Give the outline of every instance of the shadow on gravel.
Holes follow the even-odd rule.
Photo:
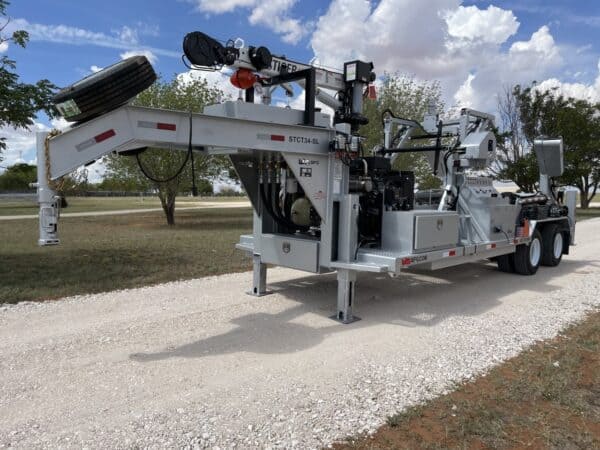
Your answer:
[[[495,264],[476,263],[430,272],[412,271],[395,278],[382,274],[360,274],[356,286],[357,305],[354,312],[364,320],[345,326],[332,321],[330,326],[310,326],[293,320],[308,313],[316,314],[325,319],[332,314],[335,307],[337,282],[335,274],[316,275],[269,284],[269,288],[279,295],[294,301],[297,305],[277,313],[255,313],[238,317],[230,322],[238,327],[226,333],[154,353],[135,353],[129,356],[133,361],[146,362],[176,357],[195,358],[239,352],[266,354],[292,353],[316,346],[332,333],[351,333],[358,329],[384,323],[404,327],[431,327],[452,316],[477,316],[498,306],[504,297],[520,290],[534,292],[542,296],[565,287],[558,284],[557,276],[569,273],[589,273],[589,267],[600,267],[600,261],[580,261],[565,259],[558,268],[541,267],[534,278],[498,272]]]

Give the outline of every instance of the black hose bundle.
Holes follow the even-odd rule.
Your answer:
[[[261,183],[259,190],[261,198],[261,201],[267,211],[274,221],[284,228],[291,230],[299,230],[304,232],[308,231],[310,227],[298,225],[294,223],[283,215],[277,201],[273,199],[273,192],[271,183]],[[272,206],[275,204],[275,208]]]

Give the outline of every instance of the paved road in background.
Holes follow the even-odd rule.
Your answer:
[[[144,209],[131,209],[119,210],[99,211],[68,213],[61,213],[61,218],[74,217],[102,216],[111,215],[121,215],[162,211],[162,208],[146,208]],[[239,202],[205,202],[200,205],[191,207],[177,207],[176,210],[179,211],[203,209],[224,208],[233,208],[250,207],[251,205],[249,201],[241,201]],[[5,220],[37,219],[39,215],[35,214],[29,215],[0,216],[0,221]]]

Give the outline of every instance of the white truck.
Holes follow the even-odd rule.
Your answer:
[[[55,183],[58,178],[111,152],[134,158],[150,146],[229,157],[254,208],[253,234],[241,236],[237,248],[248,253],[253,261],[252,296],[267,295],[267,264],[276,265],[317,273],[337,271],[338,286],[336,320],[347,324],[357,319],[353,314],[356,273],[373,272],[395,275],[413,268],[433,270],[475,261],[495,259],[500,270],[533,276],[540,265],[557,266],[568,251],[575,234],[575,194],[567,191],[564,202],[558,200],[552,179],[563,174],[563,148],[561,139],[539,139],[534,146],[540,169],[539,192],[523,194],[497,192],[489,176],[481,175],[492,161],[496,147],[493,115],[465,109],[453,120],[442,120],[431,110],[422,123],[397,117],[388,111],[382,119],[384,140],[376,150],[365,151],[359,129],[365,122],[362,99],[375,77],[372,63],[350,60],[339,73],[273,56],[267,48],[224,44],[196,31],[186,36],[183,50],[193,68],[234,70],[231,81],[243,91],[244,99],[207,106],[202,114],[130,106],[127,102],[155,80],[154,70],[144,57],[136,57],[109,67],[61,91],[55,100],[57,110],[73,125],[61,133],[38,133],[38,190],[40,210],[39,245],[58,244],[59,199]],[[394,170],[394,159],[403,152],[424,152],[434,173],[443,180],[443,187],[437,195],[415,189],[414,172]],[[282,86],[289,93],[293,82],[305,89],[305,107],[303,111],[269,105],[272,91]],[[334,108],[333,118],[315,108],[315,98]],[[253,100],[260,93],[261,103]]]

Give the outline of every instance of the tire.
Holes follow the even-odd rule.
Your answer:
[[[514,254],[508,254],[504,255],[501,255],[495,258],[498,266],[498,268],[501,272],[510,273],[515,273],[514,258]]]
[[[543,251],[543,247],[542,236],[537,228],[533,233],[531,242],[527,245],[523,244],[518,246],[514,254],[514,264],[515,272],[522,275],[534,275],[537,271],[541,262],[541,259]]]
[[[541,260],[541,265],[554,267],[559,265],[561,261],[563,252],[565,236],[557,224],[548,224],[542,231],[542,236],[543,250]]]
[[[152,66],[145,56],[134,56],[110,66],[79,81],[63,89],[54,96],[53,103],[58,112],[69,122],[83,122],[113,110],[126,103],[135,96],[152,85],[157,77]]]

